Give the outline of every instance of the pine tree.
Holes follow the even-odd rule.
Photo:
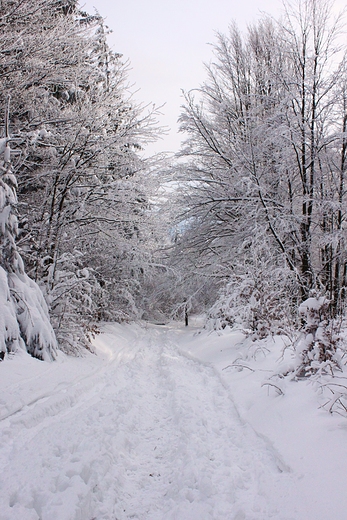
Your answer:
[[[16,179],[11,170],[11,160],[9,124],[9,114],[10,98],[8,97],[5,120],[5,135],[0,141],[1,152],[3,157],[1,168],[0,189],[0,281],[1,287],[0,352],[13,352],[20,348],[24,348],[34,357],[44,360],[51,360],[55,358],[57,344],[54,333],[49,320],[48,310],[41,291],[35,282],[26,275],[22,259],[18,252],[15,241],[17,234],[17,217],[16,213],[17,201],[16,191],[17,185]]]

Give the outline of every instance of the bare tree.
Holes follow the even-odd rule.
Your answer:
[[[202,267],[208,263],[228,279],[244,269],[248,272],[256,257],[271,256],[273,269],[287,269],[299,288],[297,295],[287,295],[289,299],[305,300],[312,289],[328,291],[335,308],[344,296],[343,222],[344,218],[345,124],[344,94],[341,86],[345,81],[345,69],[341,60],[341,46],[336,45],[343,18],[332,16],[331,2],[323,0],[301,0],[293,4],[286,2],[284,18],[278,23],[266,17],[242,36],[233,24],[227,36],[219,34],[215,50],[215,60],[207,67],[208,79],[201,88],[186,95],[186,103],[181,118],[181,128],[188,136],[181,155],[189,160],[179,168],[179,178],[187,190],[183,203],[186,210],[179,217],[188,224],[180,245],[199,258]]]
[[[1,21],[5,36],[0,45],[0,79],[1,83],[0,104],[4,102],[3,93],[9,92],[13,99],[11,125],[16,154],[13,167],[19,179],[20,231],[18,242],[30,276],[42,284],[49,302],[53,321],[61,343],[75,345],[83,341],[83,331],[100,318],[106,290],[110,295],[106,308],[115,315],[131,314],[131,260],[148,202],[144,193],[142,177],[148,166],[140,156],[141,148],[156,135],[154,112],[134,104],[127,85],[127,65],[122,62],[120,55],[111,51],[107,43],[107,30],[101,17],[81,12],[76,1],[4,0]],[[76,333],[71,335],[72,324],[76,324]],[[120,293],[128,296],[116,299]]]

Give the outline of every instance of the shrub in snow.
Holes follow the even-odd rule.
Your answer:
[[[303,333],[297,344],[296,349],[297,363],[296,376],[301,377],[308,376],[317,373],[333,373],[334,368],[341,368],[340,361],[337,351],[339,336],[336,332],[333,321],[329,320],[329,314],[328,314],[330,302],[325,296],[310,297],[300,304],[299,313],[305,323],[303,327]]]
[[[302,333],[296,345],[296,360],[295,367],[283,374],[277,374],[277,378],[282,378],[287,375],[290,380],[299,378],[308,377],[321,395],[321,407],[332,413],[336,413],[347,417],[347,379],[344,368],[347,350],[346,345],[346,324],[335,319],[330,319],[330,301],[324,296],[313,296],[304,301],[299,308],[299,313],[304,321]]]
[[[250,336],[255,340],[263,339],[269,335],[283,332],[287,325],[293,322],[293,311],[289,303],[290,299],[289,295],[293,282],[291,275],[286,269],[276,268],[271,270],[271,277],[269,271],[263,263],[256,267],[250,266],[241,274],[234,274],[229,282],[221,292],[218,300],[209,312],[207,326],[215,330],[219,330],[229,326],[243,328],[246,334]]]

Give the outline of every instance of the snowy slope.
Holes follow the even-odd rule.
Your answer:
[[[119,325],[108,325],[95,341],[97,356],[91,354],[81,360],[59,355],[57,362],[47,364],[33,359],[23,353],[0,364],[0,505],[0,520],[268,520],[345,520],[346,500],[342,492],[346,487],[346,426],[344,421],[317,410],[314,394],[310,388],[303,400],[299,390],[284,398],[268,397],[265,389],[261,389],[257,374],[234,371],[227,368],[245,339],[240,334],[210,335],[205,332],[197,335],[198,327]],[[338,444],[333,448],[325,445],[330,439]]]

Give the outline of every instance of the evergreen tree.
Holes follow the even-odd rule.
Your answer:
[[[0,296],[0,352],[3,359],[5,352],[14,352],[19,348],[24,348],[34,357],[44,360],[53,360],[56,353],[56,339],[49,320],[48,311],[43,295],[36,283],[26,275],[22,259],[18,252],[15,241],[17,233],[17,218],[16,213],[17,201],[16,192],[17,184],[16,179],[11,169],[11,159],[9,125],[9,97],[5,120],[5,135],[0,141],[0,149],[3,160],[1,165],[0,192],[0,282],[1,287]]]

